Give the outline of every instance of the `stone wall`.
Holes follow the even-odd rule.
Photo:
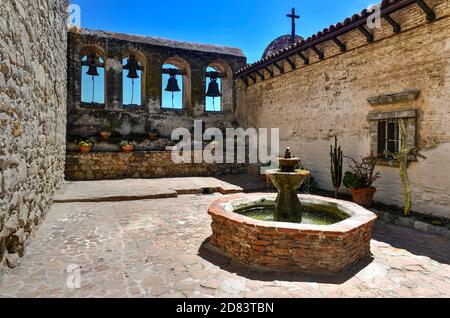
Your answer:
[[[234,71],[246,65],[246,59],[241,50],[233,48],[168,40],[157,38],[81,29],[69,31],[69,85],[68,89],[69,103],[68,126],[67,130],[68,138],[96,136],[102,129],[106,118],[116,126],[114,130],[115,135],[131,137],[145,135],[152,130],[157,130],[161,136],[170,138],[172,131],[177,128],[182,127],[190,129],[194,124],[194,120],[203,120],[208,127],[231,127],[234,119],[233,112],[235,106]],[[105,103],[101,105],[82,103],[81,98],[81,58],[90,50],[105,57]],[[135,55],[143,65],[142,88],[142,106],[133,108],[124,107],[122,101],[122,60],[131,54]],[[186,73],[183,77],[183,110],[162,109],[162,68],[165,63],[173,64]],[[205,75],[207,65],[213,65],[226,77],[222,79],[222,112],[206,112],[205,107],[206,80]]]
[[[446,0],[426,0],[436,13],[437,19],[433,22],[426,22],[426,16],[417,5],[413,5],[391,16],[402,25],[402,33],[394,34],[391,26],[383,19],[381,29],[374,30],[375,42],[371,43],[357,30],[341,36],[341,40],[347,44],[348,52],[341,53],[338,46],[331,41],[318,46],[325,54],[325,60],[319,61],[316,54],[309,50],[310,65],[303,65],[303,60],[296,59],[297,70],[289,71],[290,67],[285,64],[286,74],[280,74],[275,69],[275,78],[262,81],[256,76],[258,82],[247,87],[239,80],[237,119],[242,126],[280,128],[281,147],[292,146],[294,154],[301,157],[306,168],[310,169],[319,186],[326,189],[332,189],[329,164],[329,147],[333,142],[333,137],[337,135],[346,155],[358,158],[369,154],[371,150],[371,136],[369,114],[375,112],[395,112],[409,110],[417,110],[417,143],[429,159],[411,163],[409,169],[412,191],[413,209],[420,212],[450,217],[450,179],[447,175],[450,170],[450,133],[449,128],[450,110],[449,106],[450,94],[450,9]],[[398,171],[395,167],[379,166],[383,178],[376,183],[378,190],[374,200],[403,207],[403,193]],[[370,105],[371,97],[404,92],[413,89],[420,90],[419,98],[375,106]]]
[[[247,168],[246,164],[208,164],[204,163],[198,164],[177,164],[172,161],[170,151],[159,151],[149,152],[134,152],[130,153],[118,152],[101,152],[84,154],[79,152],[68,152],[66,160],[66,179],[76,181],[117,179],[136,178],[156,178],[179,177],[211,176],[220,175],[245,173]]]
[[[7,0],[1,2],[0,11],[0,190],[0,270],[15,266],[19,257],[23,255],[26,241],[34,229],[41,222],[49,208],[54,192],[63,181],[65,148],[66,102],[66,82],[67,78],[66,57],[66,11],[67,1],[53,0],[32,1],[20,0]]]

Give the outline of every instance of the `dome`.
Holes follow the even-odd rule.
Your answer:
[[[292,44],[292,37],[290,34],[286,34],[277,38],[268,45],[264,52],[262,57],[263,59],[279,51],[288,47]],[[296,35],[296,42],[304,39],[300,36]]]

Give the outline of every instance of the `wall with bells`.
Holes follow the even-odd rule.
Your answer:
[[[235,103],[234,72],[246,64],[246,59],[240,49],[207,45],[204,45],[152,38],[81,29],[72,29],[68,36],[69,81],[68,90],[68,121],[67,134],[69,138],[98,136],[106,119],[115,125],[114,134],[119,138],[142,136],[153,130],[157,130],[162,137],[170,138],[172,131],[180,127],[191,129],[196,119],[206,121],[206,127],[224,128],[233,126]],[[81,58],[91,49],[105,56],[105,104],[100,106],[81,103],[81,81],[82,73]],[[130,54],[135,54],[143,65],[142,108],[124,108],[122,104],[122,60]],[[161,104],[163,84],[162,79],[162,67],[167,61],[186,72],[184,78],[184,104],[182,110],[161,109]],[[208,65],[214,65],[225,77],[222,81],[222,112],[205,112],[205,95],[207,83],[205,73]]]
[[[38,1],[17,0],[2,2],[0,8],[0,281],[2,269],[15,267],[23,254],[27,240],[46,215],[56,189],[61,185],[64,179],[66,132],[67,35],[66,16],[67,1],[42,0]]]
[[[325,54],[325,60],[320,61],[312,50],[307,51],[311,64],[305,66],[300,58],[296,58],[297,70],[291,70],[289,64],[285,64],[285,74],[280,74],[275,69],[275,77],[270,79],[266,72],[266,80],[262,81],[256,75],[257,83],[250,83],[249,88],[239,79],[237,119],[242,126],[280,128],[281,147],[290,146],[294,154],[300,156],[306,168],[312,171],[312,175],[321,188],[331,190],[329,146],[334,143],[334,136],[338,136],[345,155],[358,159],[371,153],[371,125],[368,114],[413,110],[417,111],[417,141],[427,159],[410,163],[409,170],[412,192],[413,210],[434,215],[450,217],[450,179],[447,175],[450,170],[450,133],[449,129],[450,107],[450,9],[446,0],[427,0],[426,3],[436,12],[436,21],[428,22],[424,13],[416,4],[392,15],[402,26],[402,33],[394,34],[392,28],[383,18],[381,28],[373,30],[375,41],[370,44],[357,29],[339,37],[348,47],[347,53],[341,53],[338,46],[329,41],[318,46]],[[383,176],[375,185],[378,189],[374,200],[403,207],[404,196],[398,168],[380,164],[377,168]],[[376,96],[399,93],[410,89],[421,91],[417,99],[403,102],[372,106],[367,99]]]

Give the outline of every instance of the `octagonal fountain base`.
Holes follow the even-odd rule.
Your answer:
[[[250,206],[273,206],[276,198],[275,194],[262,194],[240,194],[229,196],[216,200],[209,208],[208,212],[212,218],[212,234],[208,244],[210,248],[240,262],[259,269],[288,271],[310,273],[338,273],[371,255],[370,246],[373,225],[377,217],[371,212],[353,203],[316,196],[308,195],[298,195],[303,207],[314,209],[318,207],[327,214],[339,214],[342,221],[329,225],[301,224],[257,220],[234,212]]]

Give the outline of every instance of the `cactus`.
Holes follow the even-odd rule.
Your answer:
[[[396,153],[385,152],[393,158],[393,162],[398,164],[400,173],[400,177],[402,182],[405,196],[404,211],[405,216],[409,216],[411,209],[411,191],[408,173],[407,169],[409,164],[408,159],[411,155],[425,159],[427,159],[426,157],[419,153],[419,149],[416,147],[408,147],[408,143],[407,132],[405,123],[403,119],[399,119],[398,123],[400,132],[401,144],[401,149]]]
[[[338,198],[338,196],[339,190],[342,184],[343,170],[343,152],[338,144],[337,138],[335,135],[335,142],[334,149],[332,145],[331,147],[330,145],[331,168],[331,172],[332,182],[335,189],[335,197]]]

